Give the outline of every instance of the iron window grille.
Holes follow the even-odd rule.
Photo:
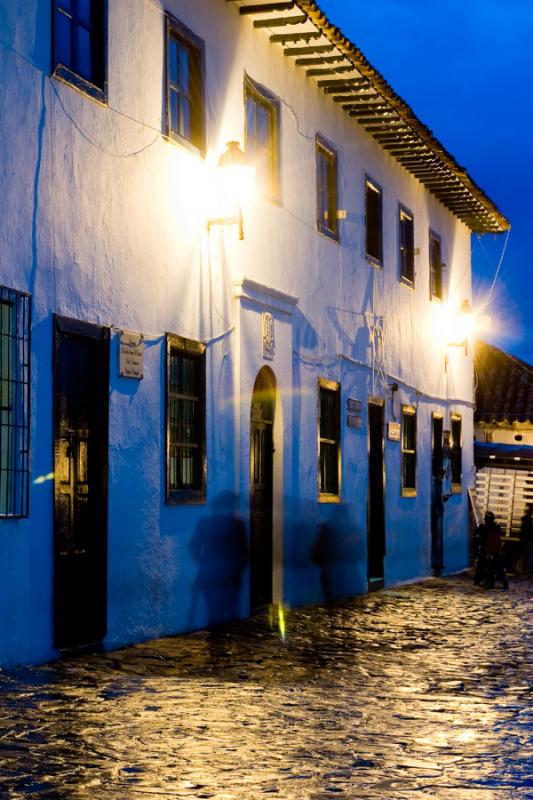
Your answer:
[[[204,154],[205,150],[204,55],[204,42],[178,21],[167,16],[167,50],[166,81],[167,131],[169,137]]]
[[[441,238],[430,230],[429,239],[429,251],[430,273],[430,294],[431,298],[443,299],[443,271],[444,265],[442,261]]]
[[[365,185],[366,234],[366,255],[368,259],[382,266],[383,262],[382,210],[382,190],[375,182],[367,178]]]
[[[318,387],[319,393],[319,459],[318,482],[319,496],[321,500],[338,499],[340,495],[340,387],[338,383],[320,378]]]
[[[167,380],[166,403],[167,452],[166,475],[166,497],[169,504],[191,501],[203,501],[205,493],[205,344],[172,335],[167,335]]]
[[[245,148],[249,158],[255,166],[258,185],[263,188],[266,194],[272,198],[278,197],[279,187],[279,103],[268,91],[245,76],[244,86],[246,127],[245,132]]]
[[[400,207],[399,214],[399,251],[400,277],[403,282],[414,285],[415,276],[414,261],[415,252],[414,247],[414,222],[412,214]]]
[[[451,483],[452,491],[460,492],[462,483],[462,419],[460,415],[452,414],[450,422],[450,455],[451,477]]]
[[[106,47],[105,0],[57,0],[54,4],[53,33],[54,73],[96,99],[105,100],[106,60]]]
[[[317,189],[317,227],[320,232],[336,240],[339,240],[338,206],[338,161],[336,151],[326,143],[321,137],[317,136],[316,141],[316,167]]]
[[[30,350],[31,308],[29,295],[0,286],[0,498],[0,517],[26,517],[29,512],[29,428],[30,406]]]
[[[402,409],[402,496],[412,496],[416,495],[416,458],[417,436],[416,428],[417,424],[416,409],[410,406],[404,406]]]

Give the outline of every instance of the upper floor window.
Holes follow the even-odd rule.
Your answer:
[[[169,137],[194,148],[203,153],[205,149],[204,69],[204,51],[203,42],[179,22],[167,16],[167,84],[166,88],[167,110],[167,128]]]
[[[54,73],[68,81],[86,93],[99,99],[104,99],[106,73],[105,10],[105,0],[56,0],[54,4]]]
[[[417,434],[416,427],[417,423],[416,410],[413,406],[404,406],[402,409],[402,495],[407,496],[414,496],[416,493],[416,448]]]
[[[430,273],[430,296],[441,299],[443,298],[443,272],[444,264],[442,263],[441,240],[438,235],[430,231],[429,238],[429,251]]]
[[[451,414],[450,439],[451,483],[452,491],[460,491],[462,482],[462,419],[460,415],[456,414]]]
[[[245,96],[246,127],[245,136],[245,148],[249,158],[255,166],[257,183],[266,194],[271,197],[277,197],[279,190],[279,164],[278,147],[279,103],[268,91],[246,77],[244,86]]]
[[[30,355],[30,299],[28,295],[0,286],[0,517],[18,517],[27,516],[29,504],[29,409]]]
[[[320,499],[325,500],[338,498],[340,494],[340,385],[336,382],[324,379],[319,379],[319,461],[318,484]]]
[[[366,253],[367,257],[381,265],[383,264],[382,220],[382,190],[376,183],[367,178],[365,186],[366,230]]]
[[[167,459],[166,470],[168,503],[203,500],[205,493],[205,345],[173,335],[167,335],[167,381],[166,404],[167,436]]]
[[[339,239],[338,212],[338,174],[337,155],[336,151],[317,136],[316,141],[317,198],[317,227],[319,231],[335,239]]]
[[[414,261],[414,224],[413,215],[400,206],[399,215],[399,251],[400,279],[405,282],[414,285],[415,276]]]

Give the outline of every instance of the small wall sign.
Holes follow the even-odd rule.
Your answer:
[[[347,398],[346,405],[346,419],[347,427],[358,429],[362,428],[362,408],[363,406],[362,401],[354,398]]]
[[[387,438],[392,441],[397,441],[398,443],[401,439],[401,427],[400,423],[396,422],[389,421],[387,424]]]
[[[263,357],[270,360],[274,358],[275,347],[274,334],[274,320],[271,312],[263,312],[262,317],[262,333]]]
[[[144,337],[141,333],[121,332],[119,342],[119,376],[133,378],[139,380],[143,378],[144,348]]]

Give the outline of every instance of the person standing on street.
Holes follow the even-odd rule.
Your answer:
[[[495,581],[501,581],[504,589],[508,589],[508,581],[505,571],[502,554],[501,528],[496,522],[494,512],[486,511],[484,521],[478,528],[476,532],[476,538],[478,542],[478,554],[474,582],[479,585],[485,579],[485,587],[494,588]]]
[[[527,508],[525,513],[521,520],[520,536],[522,551],[522,556],[524,563],[524,570],[527,572],[533,572],[533,505],[529,505]]]
[[[443,494],[443,480],[445,475],[445,471],[443,467],[437,467],[434,472],[432,484],[431,511],[431,558],[433,574],[436,576],[440,576],[444,565],[443,560],[443,527],[444,505],[451,495]]]

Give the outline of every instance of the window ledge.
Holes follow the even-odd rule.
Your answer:
[[[96,86],[80,76],[64,65],[58,64],[51,76],[73,88],[80,93],[88,97],[102,105],[107,106],[107,90]]]
[[[404,276],[400,276],[400,282],[405,288],[410,289],[414,291],[415,289],[415,284],[414,280],[410,280]]]
[[[205,504],[206,500],[205,491],[190,491],[184,490],[182,491],[173,491],[167,496],[165,504],[168,506],[193,505],[198,505]]]
[[[317,226],[317,232],[325,237],[330,241],[340,244],[341,243],[340,238],[340,234],[336,233],[330,229],[323,227]]]
[[[451,487],[451,494],[461,494],[462,492],[462,484],[452,484]]]
[[[198,147],[187,139],[172,131],[167,130],[164,137],[167,142],[175,146],[180,146],[182,147],[191,153],[201,158],[205,158],[206,153],[205,146]]]
[[[371,255],[367,253],[368,254],[365,254],[366,261],[373,267],[377,269],[383,269],[383,262]]]
[[[401,496],[403,497],[414,498],[417,496],[417,491],[416,489],[408,488],[402,488]]]
[[[342,502],[340,496],[332,494],[324,493],[320,493],[318,497],[318,503],[333,503],[338,504]]]

